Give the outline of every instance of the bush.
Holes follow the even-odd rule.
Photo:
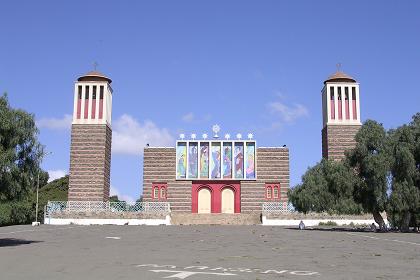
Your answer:
[[[333,221],[328,221],[326,222],[321,222],[317,225],[322,226],[337,226],[337,223]]]

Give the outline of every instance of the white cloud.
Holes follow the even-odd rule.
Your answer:
[[[211,120],[211,115],[208,114],[203,116],[201,119],[201,117],[197,117],[193,112],[190,112],[182,116],[182,121],[186,122],[187,123],[195,123],[206,122]]]
[[[113,135],[112,152],[118,154],[139,155],[143,153],[143,150],[147,143],[151,146],[173,146],[175,141],[172,136],[166,128],[159,128],[151,121],[147,120],[142,123],[139,122],[130,115],[124,114],[113,123]]]
[[[194,121],[195,119],[195,117],[193,113],[191,112],[187,113],[186,115],[182,116],[182,120],[185,122],[188,122],[189,123]]]
[[[303,105],[299,104],[293,104],[293,106],[289,106],[282,102],[278,101],[276,102],[272,102],[267,105],[270,109],[272,114],[279,114],[280,117],[282,121],[289,124],[292,123],[298,119],[309,115],[308,109]]]
[[[67,172],[64,170],[60,170],[61,169],[57,170],[50,170],[48,171],[49,177],[48,182],[50,182],[54,180],[58,179],[65,176],[66,174],[67,176]]]
[[[66,130],[71,128],[72,118],[72,116],[68,114],[64,114],[63,118],[43,118],[36,121],[37,126],[40,128],[45,128],[53,130]]]
[[[110,189],[110,196],[118,196],[118,199],[121,200],[125,201],[130,204],[136,203],[135,202],[136,200],[132,197],[128,195],[121,194],[121,193],[118,189],[113,186],[111,186]]]

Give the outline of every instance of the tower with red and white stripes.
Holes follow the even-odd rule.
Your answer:
[[[78,78],[75,83],[74,94],[74,108],[71,135],[70,170],[69,175],[69,182],[68,201],[106,201],[109,199],[110,181],[111,147],[112,133],[111,125],[112,97],[111,79],[96,71],[92,71]]]
[[[338,71],[325,80],[322,92],[323,119],[322,140],[322,154],[324,158],[335,160],[339,160],[343,159],[345,155],[345,151],[354,148],[356,144],[355,140],[355,136],[361,126],[360,115],[360,108],[359,85],[354,78],[338,70]]]

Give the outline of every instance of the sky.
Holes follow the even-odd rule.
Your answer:
[[[220,124],[222,134],[253,133],[258,146],[289,146],[290,152],[291,186],[298,185],[306,169],[321,160],[321,137],[322,121],[321,92],[324,80],[335,71],[337,63],[341,63],[343,71],[352,76],[360,83],[361,120],[373,119],[390,128],[409,122],[412,115],[420,111],[420,94],[418,85],[420,70],[420,1],[285,1],[36,1],[18,1],[1,1],[0,34],[0,93],[7,92],[11,105],[34,114],[40,131],[39,140],[51,154],[44,159],[42,167],[49,172],[52,180],[69,172],[70,134],[74,83],[78,77],[93,69],[94,62],[98,63],[97,70],[111,77],[113,90],[111,192],[128,201],[136,200],[142,192],[142,149],[148,143],[152,146],[173,146],[180,133],[191,134],[211,133],[212,124]]]

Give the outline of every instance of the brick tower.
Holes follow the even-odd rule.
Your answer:
[[[71,136],[70,169],[68,199],[70,201],[108,201],[110,188],[111,141],[112,137],[111,123],[112,97],[111,79],[96,71],[92,71],[78,78],[75,84],[74,95],[74,107]]]
[[[324,158],[335,160],[340,160],[344,158],[346,150],[351,149],[355,147],[355,136],[361,126],[360,115],[359,85],[354,78],[353,78],[339,70],[324,81],[322,92],[323,120],[322,139],[322,154]]]

